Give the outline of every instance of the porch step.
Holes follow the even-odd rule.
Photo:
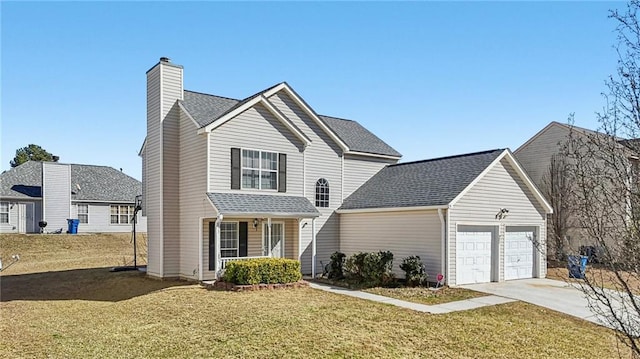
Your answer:
[[[216,280],[205,280],[207,281],[202,281],[201,284],[205,289],[210,290],[214,289],[215,287]]]

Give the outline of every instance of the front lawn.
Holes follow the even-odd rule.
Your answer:
[[[39,358],[43,357],[102,358],[126,357],[147,358],[241,357],[252,358],[277,357],[356,357],[521,358],[612,358],[618,355],[616,340],[610,330],[542,308],[519,302],[441,315],[433,315],[306,288],[251,292],[208,291],[197,284],[181,281],[162,281],[149,279],[136,272],[110,272],[104,267],[120,265],[130,243],[116,236],[95,236],[94,241],[61,235],[36,245],[30,242],[39,240],[38,236],[7,237],[0,234],[0,255],[17,252],[12,246],[21,246],[21,261],[0,276],[0,353],[2,357]],[[31,263],[28,258],[36,258],[48,264]],[[68,243],[76,240],[84,241],[81,247]],[[77,257],[82,253],[89,255],[81,261]],[[68,246],[65,250],[57,250],[60,245]],[[114,251],[116,255],[106,252],[107,247]],[[47,268],[35,273],[34,268]]]

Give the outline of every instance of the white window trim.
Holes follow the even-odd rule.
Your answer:
[[[89,214],[89,207],[90,207],[88,203],[77,203],[76,206],[76,212],[78,219],[80,219],[80,215],[82,214],[86,215],[87,221],[83,223],[83,222],[80,221],[80,223],[87,224],[89,224],[90,215]],[[86,213],[80,213],[79,210],[80,206],[86,206],[87,210]]]
[[[109,221],[110,225],[117,226],[128,225],[132,224],[133,219],[134,207],[135,206],[121,204],[117,205],[111,204],[109,207]],[[127,207],[128,222],[126,223],[121,223],[120,220],[120,216],[124,215],[120,212],[120,207]],[[111,216],[115,214],[111,214],[111,208],[115,206],[119,209],[117,215],[118,219],[118,223],[113,223],[111,220]]]
[[[240,175],[241,189],[266,191],[277,192],[279,189],[279,157],[280,153],[276,151],[268,151],[259,149],[245,148],[240,148]],[[253,151],[258,152],[259,156],[258,157],[259,168],[247,167],[245,168],[243,158],[244,160],[243,151]],[[249,187],[245,187],[243,178],[244,174],[244,170],[249,170],[258,171],[258,188]],[[267,172],[275,172],[276,176],[276,189],[262,189],[262,171]],[[262,153],[270,153],[275,154],[276,164],[276,170],[266,169],[262,169]]]
[[[218,242],[220,243],[220,255],[221,259],[230,258],[238,258],[239,256],[239,221],[222,221],[221,224],[235,224],[236,239],[236,255],[231,257],[223,256],[221,252],[231,250],[233,249],[226,249],[222,247],[222,229],[220,229],[220,238],[218,238]]]
[[[330,206],[330,187],[329,182],[326,178],[322,177],[316,181],[315,188],[315,206],[321,208],[329,208]],[[321,194],[319,192],[320,187],[319,184],[320,180],[324,180],[324,185],[325,183],[327,191],[325,195],[327,199],[320,199],[317,197]],[[320,205],[326,202],[326,206]]]
[[[1,202],[0,203],[1,204],[6,204],[7,211],[5,212],[0,212],[1,213],[6,213],[7,215],[7,221],[5,222],[0,222],[0,224],[11,224],[11,215],[10,217],[11,204],[8,202],[3,202],[5,201]]]

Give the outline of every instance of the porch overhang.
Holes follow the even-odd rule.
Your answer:
[[[207,197],[217,213],[227,217],[247,217],[270,218],[315,218],[320,216],[320,213],[307,198],[299,196],[273,195],[245,193],[208,192]]]

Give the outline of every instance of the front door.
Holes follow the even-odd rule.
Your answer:
[[[274,257],[284,257],[284,223],[280,222],[272,222],[271,227],[271,238],[269,238],[268,224],[265,222],[263,225],[263,254],[267,256]]]
[[[26,232],[29,233],[34,233],[36,232],[36,228],[34,212],[34,203],[26,203]]]

